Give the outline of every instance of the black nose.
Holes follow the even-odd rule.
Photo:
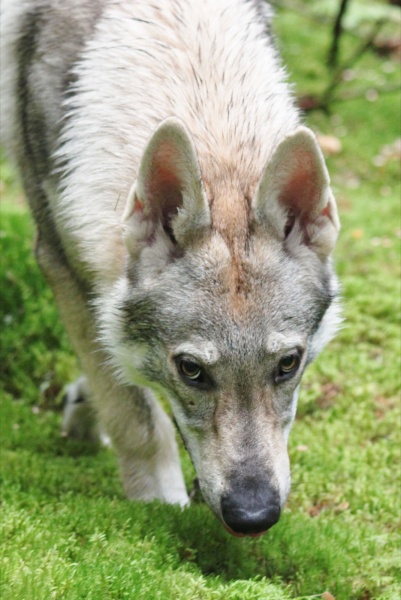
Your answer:
[[[258,484],[252,481],[249,485],[243,486],[232,491],[221,499],[221,503],[222,515],[225,523],[234,533],[247,534],[245,535],[263,533],[275,524],[279,519],[281,510],[278,493],[270,488],[264,483]]]

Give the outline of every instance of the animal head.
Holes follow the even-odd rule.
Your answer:
[[[201,170],[194,143],[182,123],[170,118],[156,129],[144,152],[137,179],[128,199],[123,225],[127,254],[126,276],[115,287],[103,325],[107,342],[125,381],[156,388],[169,398],[175,421],[193,461],[206,502],[232,533],[258,535],[277,521],[290,489],[290,473],[286,442],[295,415],[299,382],[306,367],[334,334],[338,321],[335,299],[337,286],[330,258],[340,226],[325,164],[313,134],[302,126],[280,142],[249,195],[229,187],[230,198],[220,199],[225,192],[212,190]]]

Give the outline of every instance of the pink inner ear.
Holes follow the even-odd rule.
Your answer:
[[[155,193],[159,198],[165,196],[166,194],[170,195],[174,189],[175,190],[180,191],[181,186],[180,181],[176,173],[172,171],[169,164],[159,164],[154,168],[153,179],[150,183],[149,181],[151,187]]]
[[[286,178],[280,196],[280,200],[288,209],[296,214],[302,214],[306,216],[314,210],[321,196],[321,183],[319,175],[318,167],[310,154],[303,150],[299,150],[290,157],[291,163],[284,166]]]
[[[180,190],[182,186],[179,170],[179,158],[177,148],[171,143],[167,142],[160,144],[152,159],[152,164],[147,183],[147,187],[151,195],[157,198],[163,197],[167,191]]]
[[[143,183],[149,210],[147,218],[150,218],[154,223],[159,222],[172,242],[176,243],[172,227],[172,219],[176,215],[178,210],[182,205],[182,191],[183,187],[182,160],[180,149],[172,142],[160,142],[153,154],[145,179]],[[138,210],[141,210],[142,203],[139,200]]]
[[[135,196],[134,205],[132,213],[139,212],[143,212],[144,207],[142,201],[139,200],[137,195],[135,193]]]

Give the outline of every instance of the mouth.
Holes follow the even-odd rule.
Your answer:
[[[263,531],[258,533],[241,533],[233,531],[233,530],[224,523],[223,522],[224,527],[229,534],[234,537],[239,538],[250,537],[255,539],[261,537],[266,534],[268,530]]]

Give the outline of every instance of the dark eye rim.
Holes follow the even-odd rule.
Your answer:
[[[189,360],[184,358],[179,361],[179,365],[180,371],[184,377],[192,381],[201,381],[203,378],[203,374],[201,366],[197,363],[191,360]]]
[[[283,357],[282,358],[279,363],[277,369],[275,376],[275,383],[281,383],[293,378],[298,371],[301,363],[301,354],[299,351],[295,351]],[[289,358],[295,358],[295,363],[293,367],[290,371],[283,371],[280,366],[283,361]]]
[[[174,360],[178,374],[185,384],[191,387],[203,390],[210,390],[214,385],[212,380],[205,371],[202,365],[192,357],[185,355],[181,355],[174,357]],[[182,368],[182,362],[187,362],[197,366],[200,371],[200,377],[196,379],[192,379],[186,375]]]

